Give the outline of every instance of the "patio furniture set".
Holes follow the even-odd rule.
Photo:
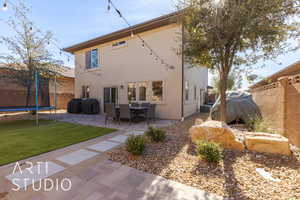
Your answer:
[[[109,118],[113,120],[117,120],[120,124],[121,120],[125,119],[129,121],[130,125],[133,122],[138,122],[142,120],[146,120],[148,124],[150,119],[151,120],[155,120],[155,114],[156,104],[145,103],[139,104],[140,103],[122,104],[116,105],[112,103],[109,103],[105,104],[105,124]]]

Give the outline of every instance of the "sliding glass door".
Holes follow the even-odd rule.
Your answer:
[[[118,88],[114,87],[109,87],[111,88],[104,88],[104,104],[109,103],[119,104],[118,103]],[[104,113],[105,111],[105,105],[104,107]]]

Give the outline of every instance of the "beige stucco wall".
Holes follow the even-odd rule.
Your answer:
[[[185,91],[187,90],[184,90],[184,116],[186,117],[190,115],[191,115],[199,110],[200,106],[204,104],[204,90],[205,92],[208,84],[208,70],[206,67],[202,67],[198,66],[199,67],[193,67],[189,64],[185,63],[184,68],[185,68],[184,75],[184,80],[189,82],[189,98],[187,102],[185,99]],[[195,92],[194,88],[196,85],[196,100],[195,97]],[[202,90],[202,92],[200,95],[200,90]]]
[[[95,98],[99,100],[103,111],[103,87],[119,87],[119,103],[128,103],[127,96],[127,86],[128,82],[148,81],[163,80],[165,85],[164,90],[164,101],[158,104],[156,113],[158,118],[173,119],[181,119],[181,88],[182,78],[181,74],[182,68],[182,59],[173,48],[178,49],[182,43],[178,41],[178,35],[181,31],[181,25],[173,24],[146,32],[141,35],[145,41],[149,43],[154,50],[168,63],[174,66],[175,70],[168,70],[160,63],[154,60],[149,54],[150,52],[143,48],[140,40],[136,36],[132,38],[125,38],[128,46],[116,49],[112,48],[112,42],[104,44],[88,49],[83,50],[75,53],[75,78],[75,97],[81,97],[81,88],[84,84],[90,86],[90,97]],[[85,51],[97,48],[100,50],[99,60],[100,66],[98,69],[94,69],[87,71],[85,68]],[[120,89],[122,84],[125,89]],[[120,38],[120,41],[125,40]]]

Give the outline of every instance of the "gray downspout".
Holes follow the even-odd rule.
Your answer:
[[[184,56],[183,52],[184,44],[183,38],[184,40],[184,27],[182,23],[182,42],[181,46],[182,50],[181,48],[182,54],[182,89],[181,104],[181,119],[183,122],[184,118]]]

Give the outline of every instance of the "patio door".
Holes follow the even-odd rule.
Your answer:
[[[104,88],[104,104],[109,103],[119,104],[118,103],[118,88],[114,87],[109,87],[111,88]],[[104,113],[105,111],[105,105],[104,107]]]

